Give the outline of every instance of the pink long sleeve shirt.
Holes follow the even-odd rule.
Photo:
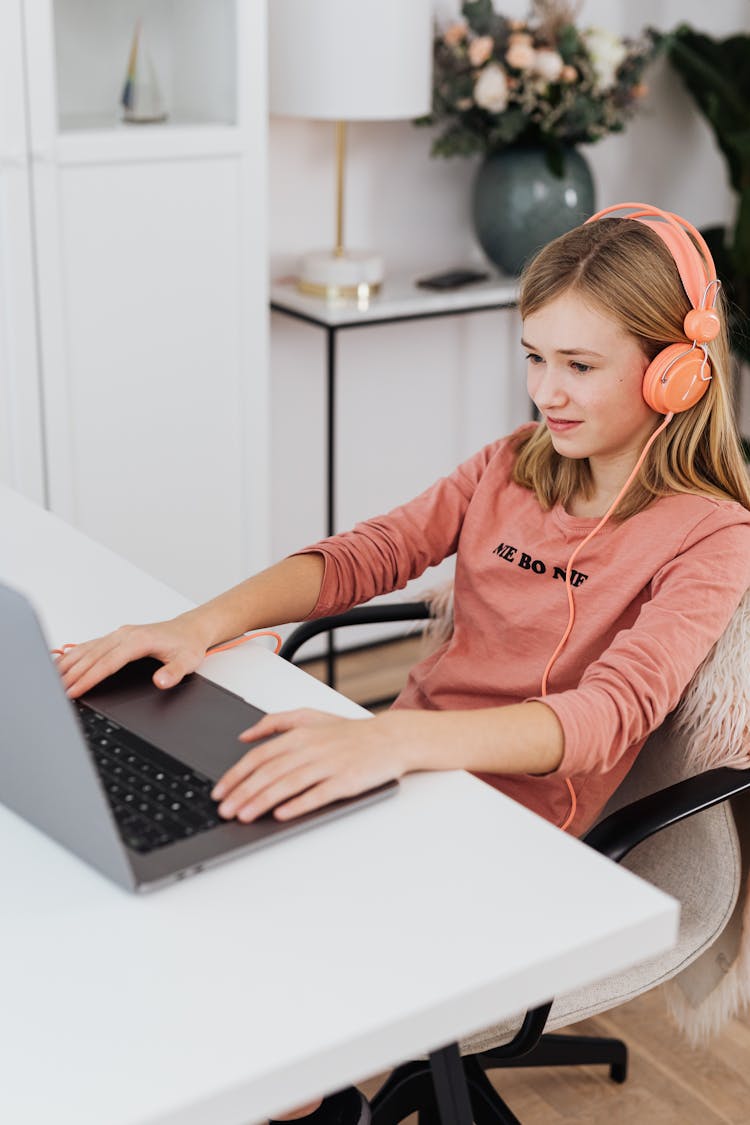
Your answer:
[[[750,583],[750,513],[737,503],[690,495],[675,495],[658,500],[624,523],[609,522],[577,557],[573,579],[576,616],[572,632],[551,671],[545,703],[555,712],[564,733],[564,755],[558,770],[545,775],[479,774],[481,778],[555,824],[563,824],[571,809],[567,777],[577,793],[577,812],[569,829],[578,835],[588,829],[632,765],[646,738],[677,704],[689,680],[723,630]],[[542,674],[568,623],[568,606],[563,576],[569,556],[598,520],[572,517],[560,505],[544,512],[532,492],[512,482],[513,438],[493,442],[413,500],[346,533],[307,547],[325,556],[322,590],[310,618],[339,612],[402,586],[445,558],[456,553],[453,636],[414,668],[394,707],[437,710],[486,708],[540,699]]]

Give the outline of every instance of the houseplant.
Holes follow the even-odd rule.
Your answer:
[[[718,146],[726,159],[730,183],[737,195],[737,207],[733,225],[712,227],[701,232],[709,246],[729,301],[729,325],[732,349],[739,361],[750,365],[750,35],[736,35],[719,41],[681,24],[675,31],[660,37],[668,58],[712,128]]]
[[[539,246],[586,218],[595,209],[591,173],[577,147],[623,129],[645,91],[641,77],[657,46],[650,32],[637,41],[625,40],[598,29],[580,30],[575,23],[578,5],[562,0],[534,0],[527,21],[510,20],[494,10],[492,0],[465,0],[461,20],[438,32],[434,41],[433,110],[416,124],[441,127],[432,145],[433,156],[481,155],[483,159],[474,185],[473,216],[477,236],[489,258],[509,273],[516,273],[526,258]]]

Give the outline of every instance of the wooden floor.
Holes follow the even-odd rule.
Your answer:
[[[629,1077],[623,1086],[611,1082],[605,1067],[546,1068],[496,1071],[491,1079],[523,1125],[672,1125],[750,1125],[750,1017],[732,1021],[707,1048],[690,1049],[666,1016],[661,990],[657,989],[629,1003],[576,1026],[576,1033],[623,1038],[630,1051]],[[363,703],[397,693],[409,666],[419,657],[420,639],[410,639],[338,658],[338,690]],[[363,1091],[371,1097],[385,1077],[379,1075],[362,1084]],[[306,670],[323,678],[322,664],[306,664]]]

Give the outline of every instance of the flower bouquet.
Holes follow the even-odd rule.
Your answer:
[[[461,19],[435,35],[433,105],[430,115],[417,119],[416,124],[443,127],[432,147],[432,155],[450,156],[494,153],[513,146],[544,147],[551,169],[560,175],[563,149],[622,130],[644,95],[643,71],[658,49],[653,35],[646,33],[638,40],[623,39],[601,29],[580,30],[575,23],[579,4],[558,0],[534,0],[528,20],[511,20],[495,12],[491,0],[465,0]]]

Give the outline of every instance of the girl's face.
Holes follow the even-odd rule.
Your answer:
[[[522,344],[527,350],[527,380],[528,392],[547,424],[555,450],[566,457],[592,459],[592,468],[610,462],[632,468],[659,416],[647,406],[642,396],[642,381],[648,362],[638,343],[619,323],[588,305],[573,290],[563,294],[524,319]]]

